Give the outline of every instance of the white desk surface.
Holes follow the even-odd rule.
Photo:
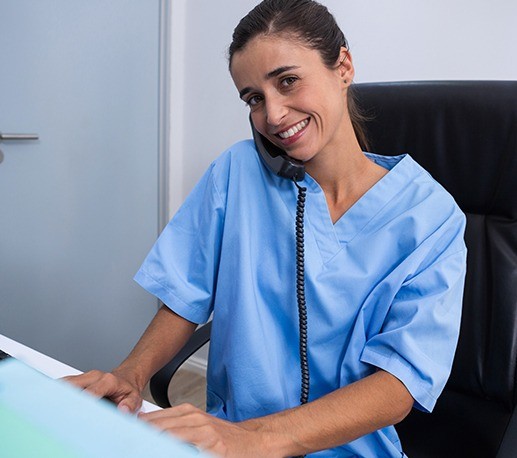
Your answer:
[[[56,360],[33,349],[0,334],[0,349],[26,364],[48,376],[55,379],[70,375],[76,375],[81,374],[81,371]],[[143,401],[142,411],[148,412],[161,409],[161,408],[147,401]]]

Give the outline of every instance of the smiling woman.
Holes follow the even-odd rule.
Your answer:
[[[403,457],[402,446],[393,425],[403,419],[412,407],[431,412],[448,376],[458,334],[465,267],[464,217],[449,194],[408,155],[385,157],[367,151],[352,101],[354,64],[343,34],[326,8],[313,0],[264,0],[237,25],[229,52],[229,70],[241,99],[249,106],[256,142],[246,140],[232,146],[215,160],[158,240],[134,278],[165,304],[128,358],[111,375],[86,374],[75,383],[112,396],[124,407],[135,409],[138,393],[153,373],[176,353],[198,325],[213,316],[207,383],[207,413],[187,404],[141,417],[202,448],[223,456],[277,457],[316,453],[318,457],[351,456]],[[261,160],[263,153],[293,161],[307,172],[288,179]],[[299,207],[305,209],[306,225],[300,216]],[[297,189],[307,193],[296,202]],[[298,237],[306,231],[305,242]]]
[[[284,9],[282,5],[276,4],[265,5],[261,4],[261,8],[256,8],[243,18],[234,32],[232,42],[229,48],[229,64],[231,69],[233,55],[244,48],[253,37],[260,36],[269,36],[290,34],[292,38],[298,39],[299,43],[312,49],[317,50],[325,66],[332,69],[340,57],[343,48],[348,51],[349,46],[345,36],[328,10],[316,2],[302,2],[298,1]],[[363,150],[368,150],[367,136],[364,127],[365,118],[358,108],[352,90],[347,99],[348,109],[355,133]],[[343,81],[350,84],[351,79]],[[349,55],[345,55],[342,59],[346,59]]]
[[[329,172],[339,170],[335,167],[340,161],[350,169],[350,155],[358,162],[358,166],[373,170],[372,177],[380,178],[385,171],[361,154],[362,149],[356,137],[347,107],[348,89],[353,78],[354,70],[348,50],[344,47],[339,48],[340,52],[332,66],[327,66],[318,51],[311,48],[291,33],[254,36],[242,50],[231,55],[231,74],[242,98],[250,107],[252,120],[257,130],[274,144],[286,151],[288,155],[303,162],[311,176],[331,178]],[[366,184],[367,188],[371,187],[371,182]],[[374,173],[376,168],[379,176]]]

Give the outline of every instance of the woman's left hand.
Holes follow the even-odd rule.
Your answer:
[[[271,457],[260,443],[260,433],[246,428],[243,423],[234,423],[219,419],[189,404],[182,404],[174,407],[148,413],[140,413],[139,417],[157,427],[170,433],[186,442],[193,444],[200,449],[222,457]]]

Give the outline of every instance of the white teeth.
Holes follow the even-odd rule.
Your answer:
[[[301,130],[307,125],[309,121],[307,119],[300,122],[286,131],[282,132],[278,134],[282,139],[286,139],[293,136],[295,134]]]

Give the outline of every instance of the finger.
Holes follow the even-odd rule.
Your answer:
[[[84,389],[94,396],[99,397],[107,396],[111,398],[115,401],[118,401],[115,396],[120,396],[128,392],[129,388],[124,385],[117,377],[110,373],[101,373],[101,375],[96,378],[92,378],[90,384],[84,383]]]
[[[184,403],[179,405],[164,409],[145,413],[143,412],[138,415],[145,421],[152,421],[159,418],[166,417],[181,417],[187,415],[191,413],[199,412],[205,414],[205,412],[192,405],[193,404]]]
[[[61,380],[65,381],[81,388],[90,385],[100,378],[102,377],[103,372],[97,370],[93,370],[87,372],[80,375],[75,375],[62,377]]]
[[[226,456],[226,444],[224,431],[228,432],[230,428],[235,428],[235,426],[225,421],[216,418],[190,405],[190,412],[177,416],[167,415],[164,411],[159,415],[152,415],[153,419],[150,422],[153,426],[199,448],[222,456]]]
[[[206,436],[203,433],[203,427],[184,426],[182,427],[177,427],[173,429],[164,429],[165,432],[188,443],[194,444],[198,447],[200,447],[204,444],[206,447],[206,443],[204,441]]]
[[[218,456],[226,456],[226,448],[222,439],[216,431],[208,425],[201,426],[178,427],[173,430],[166,430],[166,432],[174,437],[194,446],[200,450],[212,453]]]
[[[161,430],[166,430],[174,433],[176,430],[184,428],[191,428],[208,426],[213,427],[218,420],[211,416],[203,412],[192,412],[192,413],[179,416],[161,415],[156,415],[150,418],[144,420]]]
[[[106,398],[116,403],[121,411],[130,412],[134,413],[139,409],[142,404],[142,398],[136,389],[123,379],[113,374],[95,370],[93,370],[77,376],[71,376],[63,377],[63,380],[76,386],[82,389],[91,395],[97,398]]]
[[[121,412],[130,413],[136,413],[140,408],[142,404],[142,399],[140,395],[135,392],[129,392],[125,391],[121,392],[117,391],[113,391],[107,386],[95,384],[97,385],[91,385],[83,390],[85,392],[97,399],[105,399],[115,404]]]
[[[132,392],[135,391],[129,384],[110,373],[106,373],[98,371],[92,371],[91,373],[87,373],[81,380],[75,383],[91,395],[97,398],[108,398],[117,404],[124,399],[131,396]],[[138,395],[133,394],[133,400],[128,401],[131,409],[134,409],[141,401]]]
[[[118,409],[123,412],[128,412],[135,413],[139,410],[142,405],[142,399],[139,395],[131,394],[122,399],[118,404]]]

